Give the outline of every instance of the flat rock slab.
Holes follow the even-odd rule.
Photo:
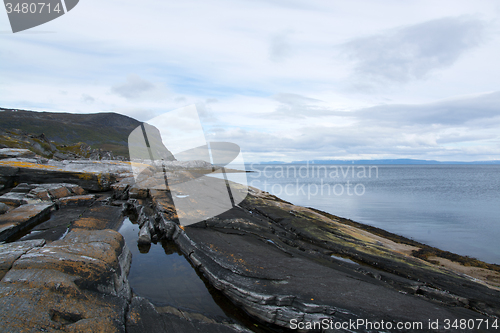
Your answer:
[[[28,149],[5,148],[3,148],[1,149],[0,150],[0,159],[13,158],[32,158],[36,156],[37,155]]]
[[[106,172],[106,168],[103,167],[103,172],[84,171],[72,170],[67,170],[63,164],[59,166],[43,164],[39,164],[24,160],[0,160],[0,176],[7,177],[14,177],[16,181],[30,184],[35,183],[41,184],[46,183],[67,183],[76,184],[89,191],[108,191],[112,182],[114,182],[115,176],[113,173]]]
[[[45,244],[45,240],[30,240],[26,241],[23,241],[4,244],[0,244],[0,279],[2,279],[7,272],[11,268],[13,263],[22,255],[26,253],[30,250],[36,247],[40,247]]]
[[[34,224],[39,222],[50,215],[50,210],[53,204],[41,203],[43,204],[30,204],[21,206],[6,213],[7,214],[0,215],[0,241],[4,241],[16,234],[16,233],[21,232]]]
[[[92,207],[91,207],[85,211],[82,217],[78,219],[73,223],[71,228],[79,228],[95,230],[107,229],[118,230],[123,220],[122,210],[121,207],[111,206],[102,205],[102,206],[97,205]]]
[[[174,238],[181,249],[204,274],[214,286],[252,315],[264,321],[286,327],[292,319],[316,321],[322,318],[329,318],[337,321],[361,318],[372,320],[421,321],[426,323],[430,319],[443,319],[486,318],[468,309],[442,306],[413,295],[407,295],[387,286],[384,282],[365,275],[357,271],[354,265],[313,260],[304,252],[289,248],[276,237],[275,233],[280,231],[275,223],[272,230],[267,221],[240,210],[234,209],[206,222],[209,228],[203,228],[203,223],[184,228],[184,232],[178,230]]]
[[[71,284],[71,277],[52,270],[45,270],[45,274],[40,274],[40,270],[37,270],[38,276],[35,280],[30,279],[33,274],[25,274],[29,280],[10,279],[0,282],[0,332],[52,332],[56,331],[73,332],[125,332],[123,319],[127,302],[125,299],[120,298],[80,289]],[[40,276],[50,280],[44,286],[40,284]],[[31,280],[33,286],[29,285]]]
[[[242,327],[217,323],[209,323],[194,319],[190,320],[185,319],[170,313],[158,313],[151,303],[145,299],[140,297],[133,297],[127,317],[126,328],[127,333],[159,332],[174,333],[230,333],[247,332],[252,332]]]
[[[50,218],[34,227],[29,233],[23,236],[20,240],[41,239],[48,241],[54,241],[63,237],[69,230],[72,223],[81,217],[87,208],[83,206],[68,206],[52,212]]]
[[[24,252],[12,265],[0,282],[0,331],[5,332],[36,331],[49,331],[60,330],[68,332],[125,332],[125,313],[132,294],[126,278],[132,257],[120,234],[111,230],[94,231],[74,230],[63,239],[41,247],[31,247],[31,251],[26,252],[35,242],[19,242],[17,252]],[[16,251],[11,249],[10,253]]]
[[[70,232],[63,239],[55,241],[22,256],[13,264],[12,269],[53,269],[70,275],[79,277],[77,283],[79,287],[96,291],[105,291],[109,294],[119,294],[126,284],[123,279],[128,271],[129,259],[130,253],[124,244],[122,236],[117,232],[110,230],[88,230],[78,229]],[[122,252],[126,254],[122,259]]]
[[[96,196],[91,194],[87,195],[79,195],[67,197],[60,198],[59,200],[60,206],[86,206],[88,205],[95,200]]]

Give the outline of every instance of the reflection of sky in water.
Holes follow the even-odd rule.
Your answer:
[[[132,224],[127,217],[119,231],[124,236],[126,243],[133,255],[131,269],[128,277],[134,293],[148,299],[154,304],[158,306],[170,305],[179,308],[202,313],[212,317],[216,316],[227,317],[215,302],[202,281],[193,268],[182,254],[176,253],[177,249],[171,243],[164,248],[160,243],[152,244],[148,253],[140,253],[137,245],[137,241],[139,228],[137,224]]]

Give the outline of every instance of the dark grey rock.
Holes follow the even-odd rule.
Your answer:
[[[172,313],[158,313],[152,304],[147,300],[141,297],[133,297],[127,316],[126,325],[127,333],[159,332],[172,333],[249,333],[252,332],[240,326],[215,323],[210,323],[195,319],[190,318],[180,317]]]
[[[140,229],[138,239],[138,244],[141,245],[147,245],[151,244],[151,233],[150,231],[151,227],[149,221],[145,223],[144,223],[142,227]]]
[[[79,195],[67,197],[60,198],[59,201],[60,206],[85,206],[89,205],[94,201],[96,197],[95,195],[90,194],[88,195]]]
[[[3,203],[11,205],[18,206],[23,205],[28,203],[25,193],[12,192],[8,192],[0,196],[0,202]]]
[[[9,206],[5,205],[7,204],[1,203],[0,204],[0,214],[4,214],[5,213],[9,210]]]
[[[21,232],[29,228],[33,225],[38,223],[50,215],[50,210],[53,205],[52,203],[48,204],[29,204],[18,207],[0,216],[0,241],[6,241],[17,233]]]
[[[12,189],[11,192],[28,193],[34,188],[36,187],[36,185],[24,183],[21,183]]]

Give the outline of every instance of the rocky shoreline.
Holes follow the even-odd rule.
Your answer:
[[[439,258],[427,261],[415,256],[421,248],[402,239],[367,230],[334,216],[307,208],[295,206],[269,194],[251,188],[244,202],[219,216],[185,227],[179,225],[170,192],[155,186],[155,170],[150,169],[142,182],[133,182],[130,163],[118,161],[49,161],[42,164],[33,159],[19,157],[0,160],[0,181],[5,188],[0,193],[0,201],[9,207],[0,217],[0,286],[0,327],[2,331],[15,332],[24,330],[130,332],[158,331],[173,332],[242,332],[247,328],[185,317],[176,312],[160,312],[146,299],[134,295],[126,278],[132,259],[122,237],[117,231],[125,214],[136,216],[140,229],[137,242],[145,244],[163,239],[172,240],[209,282],[259,323],[286,330],[292,321],[306,322],[364,320],[375,322],[423,322],[426,326],[429,320],[480,319],[497,320],[500,314],[499,274],[494,265],[483,268],[485,279],[475,278],[437,264]],[[174,170],[178,177],[189,177],[193,171]],[[369,332],[369,328],[358,328],[355,332]],[[350,330],[323,329],[329,332]],[[385,329],[391,333],[402,330]],[[437,331],[446,331],[443,325]]]

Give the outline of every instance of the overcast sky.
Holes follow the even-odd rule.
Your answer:
[[[280,160],[409,158],[464,161],[500,159],[500,2],[475,0],[427,1],[230,0],[178,1],[82,0],[72,11],[53,21],[26,31],[12,34],[6,12],[0,9],[0,107],[86,113],[113,111],[146,121],[165,112],[196,103],[200,112],[208,140],[233,142],[241,145],[246,161]]]

